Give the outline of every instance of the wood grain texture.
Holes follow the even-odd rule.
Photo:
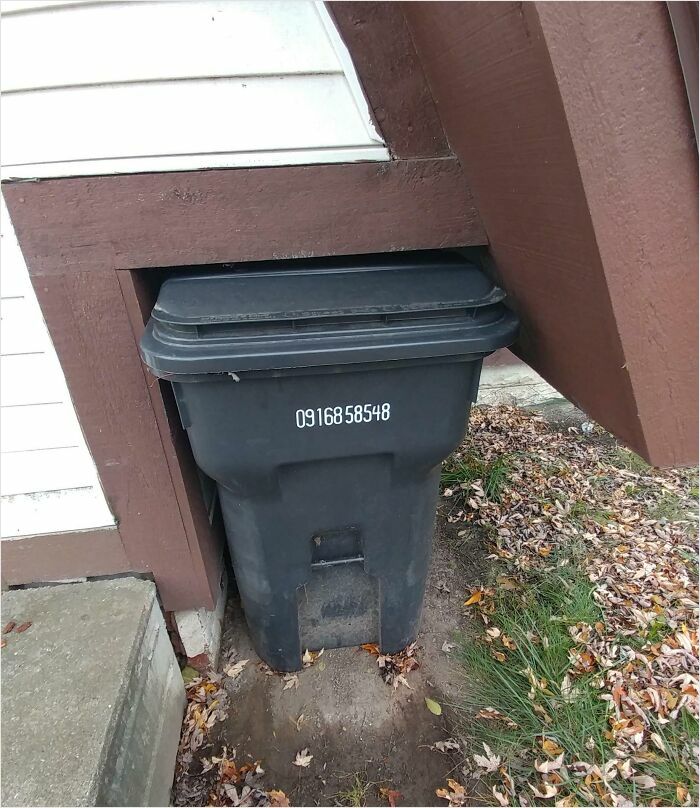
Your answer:
[[[340,1],[326,4],[353,58],[353,63],[378,125],[393,155],[398,158],[450,156],[451,152],[420,62],[415,49],[401,4],[388,2],[346,2]]]
[[[690,148],[692,138],[676,56],[670,50],[669,29],[661,30],[658,4],[601,3],[592,4],[428,3],[404,3],[404,9],[451,145],[461,160],[487,232],[496,267],[522,319],[523,328],[516,352],[570,399],[646,458],[659,465],[697,462],[697,364],[689,346],[696,344],[697,284],[691,277],[697,262],[695,164]]]
[[[153,572],[165,609],[189,608],[194,600],[202,605],[213,604],[202,591],[202,579],[194,574],[187,538],[153,409],[116,273],[108,269],[82,270],[59,275],[32,277],[33,283],[64,371],[78,416],[112,510],[116,517],[130,569],[147,570]]]
[[[1,541],[0,548],[3,582],[9,585],[53,581],[142,570],[135,569],[127,557],[117,527],[98,530],[89,530],[70,533],[61,533]]]
[[[167,173],[3,183],[3,191],[31,274],[36,276],[83,269],[89,273],[96,268],[130,269],[237,261],[301,257],[485,244],[485,235],[457,159],[456,158],[335,165]]]
[[[214,600],[219,587],[222,570],[225,537],[222,531],[217,529],[210,524],[202,493],[196,465],[186,433],[182,427],[171,385],[161,380],[155,380],[141,363],[162,443],[165,459],[168,465],[186,536],[195,580],[208,582],[208,587],[200,586],[203,596]],[[133,333],[136,347],[139,342],[156,300],[146,285],[139,282],[142,273],[132,272],[117,272],[117,278],[120,284]]]
[[[698,196],[697,153],[683,79],[664,3],[605,3],[594,15],[575,5],[538,3],[536,9],[560,90],[609,295],[643,433],[647,457],[662,466],[698,462]]]

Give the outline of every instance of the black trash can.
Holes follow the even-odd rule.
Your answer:
[[[197,464],[217,483],[238,588],[256,651],[274,670],[299,670],[304,650],[377,642],[386,653],[397,652],[416,638],[430,556],[441,462],[463,439],[471,403],[476,397],[483,356],[515,340],[518,319],[501,303],[504,295],[478,268],[457,255],[441,253],[318,262],[281,269],[274,262],[175,277],[164,282],[141,343],[142,357],[155,376],[171,381]]]

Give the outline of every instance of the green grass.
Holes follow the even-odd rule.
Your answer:
[[[347,775],[350,779],[350,784],[347,789],[340,791],[334,796],[340,805],[347,806],[354,808],[361,808],[365,803],[367,792],[372,784],[368,780],[366,774],[362,772],[357,772],[351,775]]]
[[[647,512],[650,517],[657,520],[665,520],[671,522],[687,520],[690,514],[690,509],[686,503],[677,495],[668,491],[663,491],[661,495],[654,504],[647,508]]]
[[[603,508],[596,508],[589,503],[583,500],[579,500],[573,503],[569,512],[569,518],[581,524],[585,521],[585,518],[590,518],[598,524],[603,526],[608,524],[613,518],[613,513]]]
[[[503,455],[490,462],[485,461],[472,455],[466,455],[460,459],[450,457],[443,466],[441,477],[441,486],[446,487],[464,486],[467,490],[470,485],[478,480],[481,481],[486,498],[495,502],[499,502],[511,468],[509,455]]]
[[[622,447],[616,446],[611,453],[609,458],[612,464],[618,468],[624,469],[642,475],[652,474],[654,470],[647,462],[635,453]]]
[[[542,736],[552,739],[566,751],[566,759],[601,763],[612,758],[612,745],[605,735],[608,730],[608,708],[591,676],[574,680],[574,697],[562,692],[561,685],[571,664],[569,652],[575,645],[567,629],[580,621],[592,625],[602,617],[593,597],[591,585],[577,564],[575,552],[569,564],[548,575],[537,573],[522,590],[496,590],[494,611],[490,616],[491,623],[515,641],[516,650],[506,650],[497,639],[491,645],[480,638],[462,640],[459,651],[469,695],[465,704],[463,732],[479,752],[484,741],[501,757],[512,773],[534,774],[532,757],[547,758],[541,747]],[[657,728],[669,751],[640,770],[655,777],[657,788],[636,795],[634,783],[615,778],[614,788],[637,804],[658,796],[664,804],[676,804],[676,785],[681,784],[697,797],[697,786],[691,782],[688,754],[697,732],[697,723],[688,715],[681,720]],[[502,721],[475,720],[474,713],[487,707],[494,708],[518,725],[511,729]],[[574,778],[558,795],[575,794],[581,782]],[[506,653],[506,662],[499,662],[492,654],[492,650]],[[661,636],[665,627],[660,622],[650,633]],[[545,686],[532,688],[532,676]]]

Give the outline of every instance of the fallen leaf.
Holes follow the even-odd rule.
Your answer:
[[[676,791],[677,799],[679,803],[684,803],[688,796],[688,789],[683,786],[679,784],[676,787]]]
[[[13,630],[16,626],[17,625],[15,621],[9,621],[4,627],[2,631],[2,634],[6,634],[12,632]]]
[[[533,707],[534,712],[541,716],[546,724],[552,724],[552,719],[546,711],[542,706],[538,704],[534,704]]]
[[[507,795],[503,793],[494,785],[492,788],[492,793],[493,795],[501,806],[506,806],[509,802]]]
[[[399,791],[384,787],[380,787],[379,792],[381,797],[387,800],[391,808],[396,808],[397,802],[401,797],[403,795]]]
[[[289,799],[283,791],[279,790],[270,790],[272,791],[266,792],[271,806],[278,808],[287,808],[290,806]]]
[[[562,747],[552,740],[548,738],[544,738],[541,742],[542,749],[548,754],[553,757],[558,755],[564,751]]]
[[[430,748],[441,752],[446,753],[450,751],[459,751],[460,747],[459,743],[453,739],[446,739],[448,740],[435,742]]]
[[[663,752],[666,753],[666,747],[661,737],[658,733],[652,732],[650,734],[650,738],[654,745]]]
[[[22,633],[24,632],[32,626],[32,622],[28,621],[23,623],[15,628],[15,632],[18,633]]]
[[[436,789],[436,794],[439,798],[448,800],[450,806],[464,806],[466,802],[466,791],[464,787],[456,781],[452,779],[448,779],[448,786],[449,790],[442,788]]]
[[[6,647],[7,643],[7,641],[3,639],[1,640],[0,641],[0,648],[2,648]]]
[[[201,676],[200,672],[194,668],[190,666],[185,666],[181,671],[181,673],[183,680],[186,685],[190,683]]]
[[[305,748],[296,754],[295,760],[293,761],[293,765],[305,768],[309,766],[312,759],[313,759],[313,755],[308,754],[308,748]]]
[[[495,659],[501,663],[505,663],[507,660],[505,653],[491,649],[491,654]]]
[[[426,696],[425,701],[426,705],[430,712],[437,716],[442,715],[442,708],[440,704],[434,700],[427,697]]]
[[[474,604],[478,603],[482,600],[483,594],[482,590],[475,590],[471,595],[464,603],[464,606],[470,606]]]
[[[295,674],[289,673],[284,675],[283,680],[285,683],[283,687],[283,691],[287,690],[291,688],[298,688],[298,676]]]
[[[303,665],[305,668],[310,666],[316,662],[323,654],[325,649],[322,648],[317,652],[306,649],[303,655],[302,660]]]
[[[476,714],[476,718],[479,719],[501,721],[505,723],[508,728],[515,729],[518,727],[517,723],[507,716],[495,709],[490,707],[479,710]]]
[[[447,642],[444,642],[441,649],[444,653],[448,654],[456,647],[456,643],[452,643],[445,641]]]
[[[366,643],[359,646],[364,650],[373,655],[378,656],[380,653],[379,646],[374,643]]]
[[[541,773],[549,773],[561,768],[563,762],[564,754],[563,752],[554,759],[555,760],[541,762],[538,760],[535,761],[535,769]]]
[[[244,659],[226,668],[224,672],[231,678],[236,678],[242,671],[245,666],[249,661],[248,659]]]
[[[630,779],[639,787],[645,789],[650,789],[656,787],[656,780],[649,775],[636,775]]]
[[[503,645],[510,650],[516,650],[516,643],[511,638],[506,635],[502,635],[500,639]]]
[[[493,772],[497,770],[501,763],[501,757],[493,754],[493,753],[489,746],[485,743],[482,743],[483,747],[486,753],[486,757],[479,755],[473,755],[473,758],[479,767],[483,768],[488,772]]]
[[[544,783],[541,790],[531,784],[529,785],[536,797],[543,799],[549,799],[557,795],[558,789],[553,785],[548,783]]]

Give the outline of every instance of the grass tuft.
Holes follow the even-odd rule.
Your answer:
[[[568,631],[569,627],[578,623],[593,625],[603,617],[592,596],[592,586],[576,562],[576,557],[570,557],[568,564],[547,573],[535,572],[522,590],[495,590],[493,612],[489,613],[490,623],[515,642],[515,650],[507,650],[494,641],[464,638],[460,644],[459,658],[464,667],[468,693],[465,704],[463,733],[476,747],[485,741],[512,771],[527,771],[524,753],[546,759],[542,747],[543,736],[553,740],[565,750],[567,763],[577,760],[601,764],[613,757],[612,744],[607,737],[609,709],[596,683],[596,674],[575,678],[572,690],[561,689],[571,662],[569,653],[575,644]],[[676,804],[676,786],[683,783],[697,799],[697,785],[688,781],[689,764],[688,755],[697,732],[697,722],[688,714],[680,721],[657,727],[657,731],[669,751],[643,768],[658,781],[654,794],[664,804]],[[510,720],[476,720],[477,711],[492,707]],[[634,784],[617,778],[616,789],[637,804]],[[562,789],[560,797],[567,793],[577,798],[578,781],[571,780]],[[665,627],[661,621],[651,632],[654,637],[663,635]],[[505,663],[493,656],[493,651],[505,653]]]
[[[461,458],[450,457],[443,466],[441,477],[441,486],[446,487],[463,486],[467,489],[474,482],[481,481],[486,498],[495,502],[500,502],[501,496],[506,485],[511,468],[509,455],[503,455],[490,462],[472,455],[466,455]]]
[[[360,808],[365,805],[367,792],[373,784],[367,780],[366,773],[357,772],[351,775],[347,775],[352,779],[347,789],[340,791],[334,796],[340,805],[349,806],[352,808]]]
[[[630,450],[617,446],[612,452],[610,458],[611,463],[618,468],[624,469],[631,472],[642,475],[652,474],[654,470],[645,460],[635,453]]]

